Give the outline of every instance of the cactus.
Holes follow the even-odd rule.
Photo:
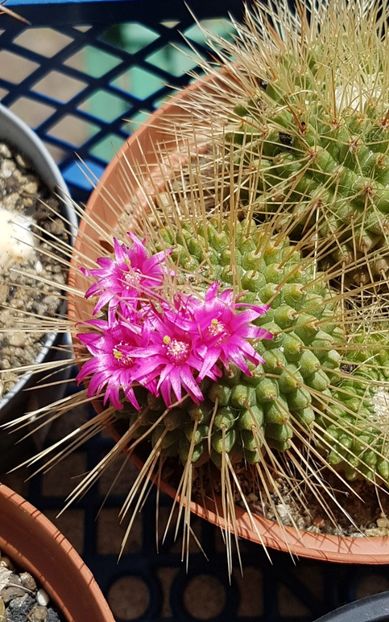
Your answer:
[[[386,388],[378,386],[367,386],[357,375],[350,379],[344,381],[338,391],[334,391],[334,397],[338,404],[331,409],[332,423],[326,422],[324,440],[324,453],[329,465],[334,468],[350,481],[357,479],[365,479],[375,483],[389,485],[389,455],[388,432],[389,394]]]
[[[323,450],[329,465],[341,473],[347,480],[366,479],[376,483],[389,485],[389,444],[388,440],[389,422],[389,393],[388,389],[389,367],[388,332],[376,328],[375,332],[369,336],[360,333],[354,336],[354,344],[361,344],[361,350],[355,349],[349,356],[349,368],[340,381],[338,388],[333,391],[334,404],[325,412],[321,422],[325,430]],[[369,344],[367,348],[362,345],[367,342]]]
[[[328,241],[327,266],[340,261],[347,266],[358,262],[353,277],[358,283],[386,278],[389,267],[389,129],[388,108],[389,74],[388,70],[389,40],[385,30],[385,20],[388,14],[388,2],[384,1],[381,15],[373,8],[364,8],[363,3],[339,0],[317,5],[308,1],[297,3],[297,13],[292,20],[286,0],[282,0],[270,11],[265,3],[248,9],[246,26],[237,25],[237,36],[234,44],[224,43],[227,50],[221,58],[225,76],[207,94],[206,109],[203,90],[192,94],[189,104],[192,110],[197,108],[202,119],[200,133],[204,135],[204,125],[209,124],[215,134],[218,114],[223,121],[220,132],[224,141],[227,136],[233,151],[236,167],[256,188],[253,207],[253,192],[247,192],[246,204],[259,220],[277,219],[279,229],[288,232],[292,240],[306,239],[308,252],[313,249],[317,239]],[[371,252],[368,266],[363,259]]]
[[[201,224],[196,232],[192,224],[183,224],[176,236],[171,229],[162,230],[161,237],[167,246],[173,248],[172,258],[177,261],[185,280],[187,269],[196,274],[200,271],[205,284],[216,279],[230,288],[236,281],[243,302],[268,303],[271,309],[255,322],[272,333],[274,339],[259,341],[255,346],[265,362],[252,369],[252,375],[248,376],[231,367],[217,382],[208,382],[204,390],[206,401],[199,406],[186,401],[170,413],[153,432],[153,443],[157,442],[162,434],[170,457],[174,453],[185,463],[188,457],[191,441],[195,440],[191,458],[194,463],[208,454],[216,465],[220,463],[220,455],[225,451],[231,453],[234,461],[260,462],[262,445],[282,451],[290,448],[296,427],[310,429],[315,421],[314,400],[312,392],[327,390],[342,358],[336,347],[342,336],[342,331],[337,324],[336,317],[340,307],[326,285],[324,275],[314,274],[314,265],[303,260],[299,251],[288,243],[287,239],[276,236],[269,237],[269,232],[249,221],[235,223],[234,249],[232,253],[230,234],[231,223],[217,227],[217,223]],[[149,407],[155,415],[146,417],[145,427],[160,418],[165,406],[158,404]]]

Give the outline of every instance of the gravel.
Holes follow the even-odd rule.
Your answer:
[[[41,350],[44,337],[41,333],[28,332],[15,326],[15,318],[24,318],[20,311],[38,314],[45,317],[54,317],[59,309],[58,286],[41,282],[17,273],[15,269],[29,273],[39,273],[40,277],[61,285],[66,282],[66,268],[54,259],[44,255],[45,251],[51,251],[48,235],[36,229],[36,233],[46,239],[40,240],[33,236],[34,247],[32,251],[25,245],[26,252],[6,260],[2,257],[0,263],[0,326],[4,329],[9,328],[13,331],[0,333],[0,370],[9,370],[33,363]],[[65,242],[68,238],[65,225],[60,217],[56,217],[42,202],[59,212],[59,201],[52,196],[37,176],[31,169],[30,165],[22,155],[17,153],[4,143],[0,143],[0,211],[8,210],[11,223],[20,218],[33,233],[35,224],[43,228],[45,232],[52,233]],[[10,371],[1,375],[0,384],[0,399],[5,396],[19,378],[16,373]],[[0,251],[4,254],[4,248],[9,242],[3,234]],[[27,231],[25,236],[32,234]],[[57,258],[61,255],[56,251]],[[21,234],[24,230],[19,227]]]
[[[2,555],[0,550],[0,622],[64,622],[64,618],[51,606],[50,598],[46,592],[38,586],[33,576],[29,573],[25,571],[19,571],[8,557]]]

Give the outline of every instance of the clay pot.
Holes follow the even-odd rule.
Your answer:
[[[76,241],[73,268],[70,273],[71,284],[80,289],[85,289],[87,283],[78,270],[81,253],[93,259],[106,253],[107,244],[100,232],[93,226],[93,222],[104,223],[104,230],[110,232],[115,227],[118,217],[118,206],[126,206],[136,196],[138,200],[135,216],[147,213],[145,194],[139,191],[139,181],[130,170],[129,164],[135,169],[147,161],[150,174],[153,175],[153,165],[157,159],[156,144],[170,145],[172,150],[177,148],[177,143],[172,141],[169,125],[175,120],[189,114],[190,108],[187,104],[194,90],[209,88],[210,78],[193,84],[169,100],[163,107],[153,114],[145,124],[129,138],[108,166],[95,190],[89,199],[86,209],[86,218],[82,221]],[[290,527],[281,527],[276,523],[258,515],[254,517],[257,531],[254,530],[248,514],[240,507],[236,507],[237,526],[236,531],[239,537],[262,544],[269,548],[284,551],[297,556],[342,563],[383,564],[389,563],[389,537],[344,537],[299,531]],[[91,318],[91,308],[80,298],[71,297],[69,301],[69,316],[74,321]],[[196,503],[191,503],[191,511],[209,522],[222,527],[223,522],[210,501],[208,508]],[[163,183],[158,167],[156,167],[152,185],[154,192],[163,189]],[[174,488],[165,482],[161,482],[160,488],[171,497],[175,498],[176,492]],[[135,463],[139,468],[142,464],[141,459],[135,457]],[[173,157],[180,157],[180,153],[174,152]],[[127,179],[124,184],[124,173]]]
[[[28,502],[4,485],[0,484],[0,550],[12,559],[15,564],[31,573],[37,581],[48,593],[67,622],[115,622],[108,605],[91,573],[70,543],[47,518]]]

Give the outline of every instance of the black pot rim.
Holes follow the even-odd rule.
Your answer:
[[[366,597],[343,606],[317,619],[316,622],[384,622],[389,620],[389,592],[385,592]]]

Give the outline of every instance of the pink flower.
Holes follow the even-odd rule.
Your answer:
[[[93,332],[76,335],[85,345],[93,358],[84,363],[76,378],[79,383],[90,375],[87,393],[88,397],[99,394],[105,387],[104,404],[108,401],[117,409],[122,409],[123,405],[120,391],[122,390],[125,397],[136,409],[140,409],[133,389],[134,381],[134,373],[137,368],[137,362],[132,355],[134,348],[138,347],[145,337],[137,327],[133,328],[121,323],[111,326],[105,320],[90,320],[89,325],[97,328],[99,332]]]
[[[114,248],[114,258],[104,257],[97,259],[99,268],[88,270],[82,270],[89,276],[93,276],[97,282],[90,286],[85,295],[85,297],[100,296],[93,312],[97,315],[107,304],[109,320],[113,319],[115,309],[119,306],[122,313],[137,307],[142,296],[148,297],[153,291],[161,287],[164,277],[163,263],[169,251],[163,251],[151,256],[143,243],[133,233],[127,233],[133,243],[131,248],[114,238],[113,242]]]
[[[204,299],[201,303],[192,299],[193,330],[197,330],[201,344],[198,348],[198,352],[203,361],[199,374],[200,380],[207,376],[219,361],[226,367],[232,363],[247,375],[252,375],[246,363],[249,361],[256,365],[264,362],[248,340],[271,339],[273,335],[266,330],[252,324],[257,318],[266,313],[268,305],[259,306],[237,303],[232,290],[226,290],[219,294],[219,283],[214,283],[207,291]],[[242,312],[238,309],[247,307]]]
[[[203,400],[203,395],[199,386],[198,373],[202,367],[203,363],[197,352],[197,334],[192,334],[181,327],[178,315],[175,323],[165,315],[159,318],[158,326],[150,335],[150,340],[148,346],[133,351],[133,356],[139,359],[136,374],[136,379],[147,386],[151,380],[155,380],[164,402],[168,407],[172,402],[172,392],[178,401],[182,399],[182,389],[197,403]],[[219,370],[208,370],[207,376],[213,379],[220,375]]]
[[[167,407],[188,395],[197,403],[204,399],[200,384],[206,378],[216,381],[222,374],[221,368],[234,364],[247,375],[251,375],[248,362],[257,365],[263,361],[250,342],[254,340],[272,338],[271,333],[253,324],[269,307],[239,303],[231,290],[219,291],[219,284],[215,283],[209,287],[203,298],[178,292],[172,305],[156,289],[161,287],[167,272],[161,264],[166,258],[165,252],[150,256],[142,242],[135,236],[129,234],[134,243],[131,249],[114,239],[114,259],[100,258],[98,262],[100,267],[88,272],[97,280],[86,292],[86,297],[99,295],[94,314],[107,307],[107,320],[91,320],[88,324],[92,331],[78,336],[93,357],[83,365],[77,377],[78,383],[89,376],[88,397],[104,392],[104,404],[108,401],[117,409],[121,409],[126,398],[136,409],[140,409],[134,389],[139,384],[155,395],[161,395]]]

